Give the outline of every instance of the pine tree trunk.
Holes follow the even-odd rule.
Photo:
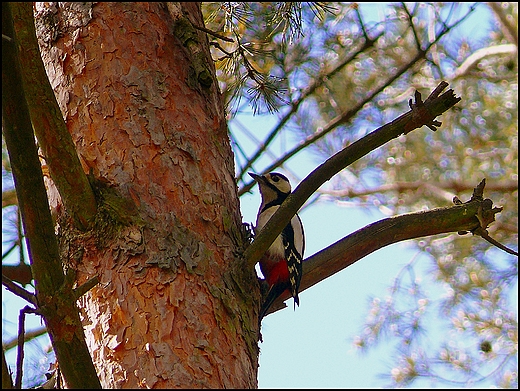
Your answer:
[[[190,24],[203,25],[199,3],[173,3],[173,10],[159,3],[59,3],[66,5],[37,6],[37,23],[44,62],[85,171],[90,173],[98,195],[100,210],[94,230],[83,235],[74,230],[55,197],[54,203],[59,215],[61,248],[68,266],[77,270],[78,285],[96,274],[102,282],[79,300],[88,345],[103,386],[108,388],[155,387],[254,388],[257,384],[258,351],[256,322],[258,287],[254,270],[240,270],[240,255],[245,243],[234,176],[234,167],[223,107],[205,34],[190,28]]]

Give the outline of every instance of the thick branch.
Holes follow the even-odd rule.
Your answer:
[[[408,71],[411,66],[424,57],[424,53],[420,52],[406,64],[401,67],[396,73],[391,76],[377,88],[369,92],[369,94],[355,105],[334,118],[325,126],[320,130],[316,131],[300,142],[291,150],[286,153],[266,168],[264,169],[262,173],[270,172],[276,168],[282,166],[283,163],[296,154],[310,145],[322,138],[340,125],[346,123],[368,103],[374,99],[375,97],[407,71]],[[240,188],[238,194],[240,196],[249,191],[256,182],[252,181]]]
[[[470,202],[454,206],[413,213],[387,218],[371,224],[358,230],[303,261],[303,274],[300,288],[300,292],[312,286],[351,265],[371,253],[390,244],[406,240],[446,233],[455,232],[473,231],[482,227],[478,217],[479,211],[483,207],[490,211],[497,212],[490,208],[490,200],[472,199]],[[269,314],[285,307],[283,301],[288,299],[290,295],[281,295],[273,304]]]
[[[10,189],[2,191],[2,208],[12,205],[17,205],[16,193],[14,189]]]
[[[330,158],[307,176],[289,196],[256,237],[252,244],[247,248],[244,254],[248,267],[253,268],[256,263],[305,201],[324,183],[337,173],[360,158],[394,138],[411,131],[424,125],[434,128],[440,124],[435,118],[460,101],[454,94],[452,89],[441,95],[440,94],[447,86],[447,82],[441,82],[439,86],[435,89],[425,102],[421,101],[420,94],[416,93],[416,102],[410,105],[411,110],[390,123],[385,125],[345,148]]]
[[[86,175],[80,163],[75,146],[68,131],[43,65],[36,36],[34,22],[32,3],[28,2],[12,3],[13,20],[20,60],[24,89],[34,130],[50,170],[50,174],[60,194],[66,209],[73,218],[76,225],[80,230],[85,230],[93,220],[97,209],[95,197]]]
[[[19,63],[16,54],[17,50],[13,42],[2,42],[2,108],[3,130],[11,164],[19,206],[23,221],[24,230],[32,263],[33,273],[38,276],[39,290],[50,291],[63,283],[63,274],[58,255],[58,246],[55,238],[53,226],[43,180],[43,175],[38,157],[31,123],[23,89],[20,88],[21,80]],[[3,2],[2,23],[3,33],[9,36],[13,36],[13,31],[8,29],[11,20],[5,16],[11,11],[5,9],[10,7]]]
[[[21,78],[20,64],[17,56],[18,46],[12,41],[2,43],[2,109],[3,129],[12,169],[15,186],[36,287],[38,310],[44,317],[47,328],[63,374],[69,386],[73,388],[101,388],[84,339],[83,331],[71,286],[64,285],[65,279],[63,272],[43,178],[42,170],[38,156],[24,92],[20,85]],[[2,7],[2,34],[10,37],[14,37],[10,3],[3,2]]]
[[[2,276],[8,278],[13,281],[17,282],[25,286],[25,285],[30,284],[33,278],[32,273],[31,267],[25,263],[20,263],[16,265],[2,265]],[[11,248],[16,248],[16,245]]]

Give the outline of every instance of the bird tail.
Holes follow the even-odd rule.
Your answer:
[[[285,290],[289,288],[289,284],[275,284],[270,287],[265,300],[262,305],[259,315],[259,325],[269,309],[273,303]],[[295,299],[295,303],[298,303],[297,296]]]

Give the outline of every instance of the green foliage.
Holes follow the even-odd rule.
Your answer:
[[[239,3],[205,3],[203,9],[207,27],[218,32],[223,31],[230,40],[213,39],[212,46],[216,49],[212,52],[217,60],[217,74],[229,108],[234,114],[239,110],[243,97],[251,105],[255,113],[272,113],[290,102],[284,97],[287,92],[287,79],[278,75],[285,72],[278,66],[278,58],[288,50],[288,46],[303,35],[303,15],[309,10],[315,18],[321,18],[324,13],[332,11],[332,7],[319,3],[278,2],[270,3]]]

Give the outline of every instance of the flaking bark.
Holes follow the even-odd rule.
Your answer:
[[[84,167],[100,185],[101,202],[106,218],[90,236],[74,234],[69,227],[62,227],[62,254],[69,254],[67,263],[78,271],[78,285],[97,274],[101,282],[79,300],[88,342],[102,385],[108,387],[256,388],[258,351],[255,315],[259,293],[254,270],[240,267],[240,250],[244,245],[234,173],[233,157],[229,142],[223,108],[205,35],[201,32],[187,43],[176,36],[175,24],[165,5],[160,3],[88,3],[82,5],[92,16],[86,25],[75,23],[69,4],[39,9],[42,44],[44,62]],[[213,81],[194,77],[193,45],[199,45],[198,62],[204,53]],[[199,25],[203,23],[198,3],[177,3],[184,20]],[[131,216],[124,221],[115,217],[122,204]]]

